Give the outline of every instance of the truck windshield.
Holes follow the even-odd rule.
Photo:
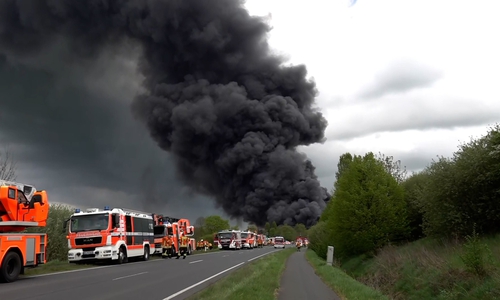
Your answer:
[[[219,238],[222,239],[228,239],[232,238],[232,233],[219,233]]]
[[[71,217],[70,227],[70,231],[73,232],[91,231],[96,230],[104,230],[108,229],[109,225],[109,214],[107,213],[105,214],[96,214],[76,216]]]
[[[241,233],[241,238],[247,238],[248,237],[248,233]]]
[[[284,241],[284,239],[282,238],[275,238],[275,242],[278,243],[283,243]]]

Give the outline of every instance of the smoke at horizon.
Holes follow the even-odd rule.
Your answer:
[[[283,66],[285,60],[272,54],[266,39],[270,28],[263,18],[250,16],[240,1],[230,0],[192,1],[63,1],[23,1],[5,0],[0,3],[0,53],[7,57],[29,58],[49,49],[62,40],[71,53],[71,60],[84,61],[96,59],[102,52],[129,47],[140,52],[138,70],[144,79],[143,86],[145,91],[136,97],[130,112],[147,127],[151,136],[160,148],[172,154],[179,178],[196,192],[214,197],[215,201],[229,216],[262,225],[267,221],[289,224],[303,223],[309,226],[315,223],[324,208],[328,194],[315,175],[314,167],[305,155],[295,150],[299,146],[322,142],[327,123],[320,112],[314,108],[314,99],[317,93],[314,82],[308,80],[305,66]],[[136,178],[148,182],[153,173],[147,169]]]

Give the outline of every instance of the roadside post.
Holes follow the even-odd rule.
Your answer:
[[[334,249],[334,247],[332,246],[328,246],[327,255],[327,259],[326,264],[329,265],[333,265]]]

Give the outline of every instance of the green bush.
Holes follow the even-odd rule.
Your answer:
[[[477,224],[477,232],[488,234],[497,233],[500,220],[500,194],[498,190],[498,182],[500,182],[500,126],[496,125],[484,136],[459,146],[459,150],[455,152],[452,158],[445,158],[441,157],[426,168],[425,172],[429,174],[429,182],[423,190],[422,201],[424,213],[424,230],[427,235],[442,236],[465,236],[471,234],[473,224]]]
[[[491,251],[488,246],[480,241],[479,237],[474,228],[472,235],[466,236],[466,243],[463,245],[464,249],[464,253],[460,257],[466,267],[466,270],[471,273],[479,276],[483,276],[487,274],[488,267],[492,261],[492,255]]]
[[[66,233],[63,229],[64,223],[71,215],[73,211],[69,206],[57,204],[51,204],[50,207],[46,227],[31,228],[27,230],[27,232],[40,233],[47,233],[48,237],[47,250],[47,260],[59,260],[63,261],[67,260],[68,246],[68,242],[66,238]]]
[[[408,233],[406,205],[404,198],[404,191],[393,176],[387,172],[383,164],[375,158],[371,152],[362,157],[355,155],[335,184],[335,190],[332,201],[326,211],[332,214],[329,218],[325,218],[327,223],[326,227],[331,231],[332,243],[339,258],[348,257],[354,255],[372,252],[391,242],[398,242],[406,239]]]
[[[308,247],[316,253],[320,258],[326,259],[327,252],[327,248],[329,245],[329,241],[330,233],[328,229],[326,221],[320,221],[315,225],[311,227],[308,231],[308,238],[310,243]]]

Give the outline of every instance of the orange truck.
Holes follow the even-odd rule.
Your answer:
[[[172,237],[173,243],[173,255],[177,255],[177,253],[180,247],[180,241],[183,236],[189,237],[188,250],[187,254],[189,255],[193,253],[191,252],[196,249],[196,242],[194,238],[191,237],[194,235],[194,226],[190,226],[190,221],[187,219],[183,219],[173,218],[161,215],[155,215],[154,237],[155,249],[154,254],[162,254],[162,242],[163,237],[168,236]]]
[[[256,248],[257,246],[257,238],[255,233],[253,232],[247,231],[241,233],[242,244],[242,248],[251,249]]]
[[[265,247],[267,237],[263,234],[258,234],[257,237],[257,247],[262,248],[264,245]]]
[[[20,274],[24,274],[25,268],[30,267],[34,267],[46,263],[47,233],[24,233],[25,229],[32,227],[45,227],[48,215],[49,206],[47,193],[43,190],[37,191],[35,187],[31,185],[10,181],[0,180],[0,281],[5,282],[12,282],[17,280]]]

